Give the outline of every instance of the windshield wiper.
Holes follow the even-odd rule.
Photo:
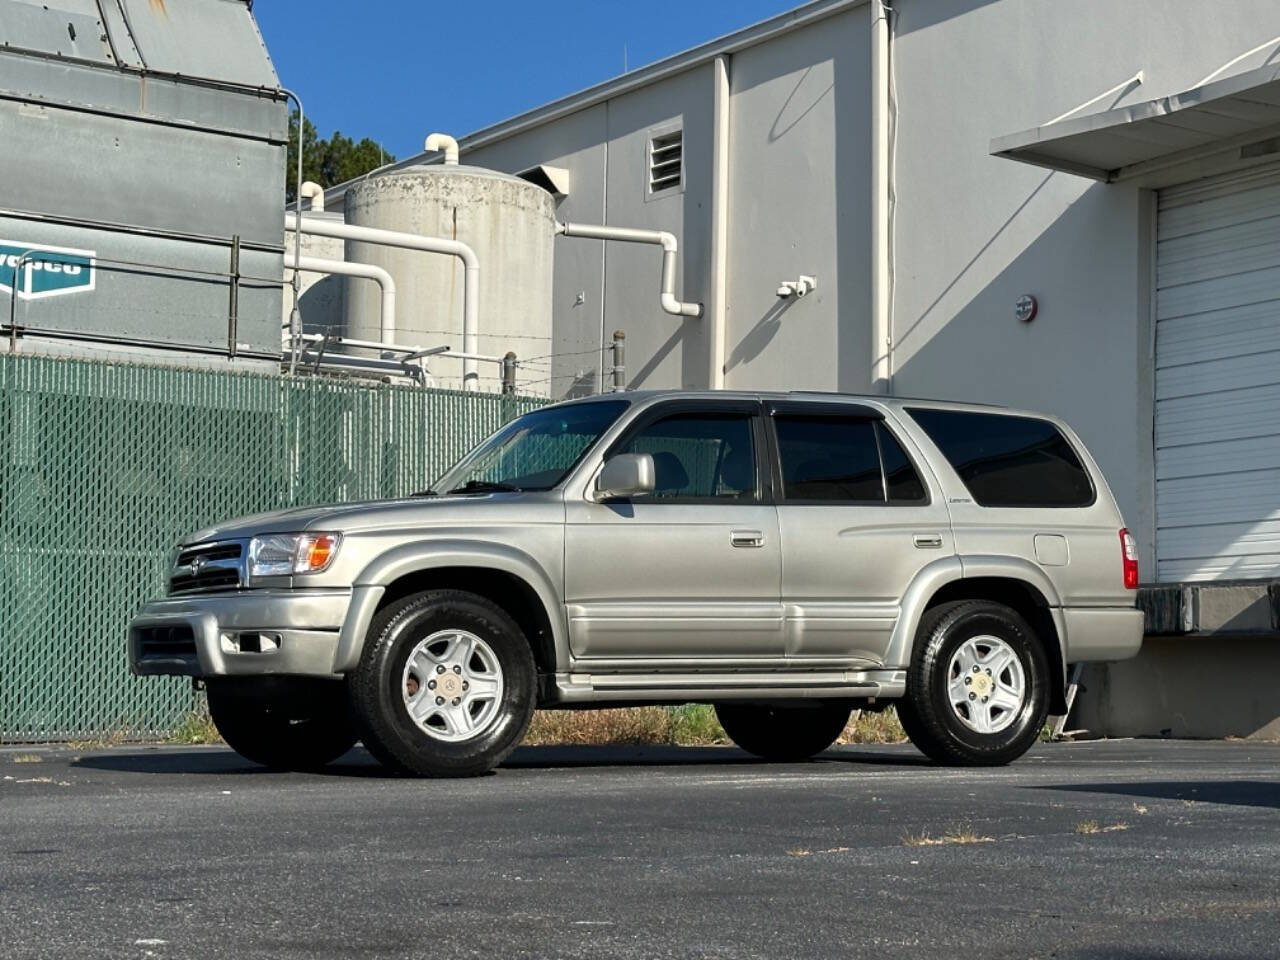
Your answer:
[[[476,479],[472,479],[461,485],[451,489],[449,493],[498,492],[522,492],[522,488],[508,483]]]
[[[440,496],[437,491],[430,489],[424,489],[410,494],[410,497],[415,498],[426,498]]]

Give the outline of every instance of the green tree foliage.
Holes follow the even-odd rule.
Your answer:
[[[383,150],[379,144],[367,137],[357,141],[336,131],[326,140],[320,139],[313,123],[307,120],[302,131],[303,157],[303,179],[314,181],[326,188],[364,174],[384,164],[394,162],[395,157]],[[286,178],[286,202],[294,200],[299,131],[297,110],[292,110],[289,121]]]

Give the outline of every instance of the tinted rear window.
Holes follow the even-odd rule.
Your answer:
[[[869,503],[884,503],[887,491],[889,503],[920,503],[928,500],[923,484],[900,444],[882,422],[856,418],[779,414],[774,417],[782,471],[783,494],[786,501]]]
[[[955,469],[978,505],[990,507],[1084,507],[1095,501],[1091,479],[1068,441],[1053,423],[1036,418],[938,409],[909,409],[910,413]]]

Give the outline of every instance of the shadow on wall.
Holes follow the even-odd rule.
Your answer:
[[[754,360],[767,346],[781,330],[783,316],[797,300],[794,296],[784,299],[779,299],[771,305],[760,319],[732,350],[727,357],[725,367],[727,372],[742,364]]]
[[[344,291],[344,277],[328,274],[303,291],[298,301],[304,333],[310,334],[345,333],[343,313]],[[284,296],[287,305],[291,297],[291,292],[286,289]]]

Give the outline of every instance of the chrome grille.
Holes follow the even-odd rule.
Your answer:
[[[241,541],[225,541],[188,546],[180,548],[169,582],[169,595],[201,592],[235,590],[244,586],[244,563],[245,543]]]

